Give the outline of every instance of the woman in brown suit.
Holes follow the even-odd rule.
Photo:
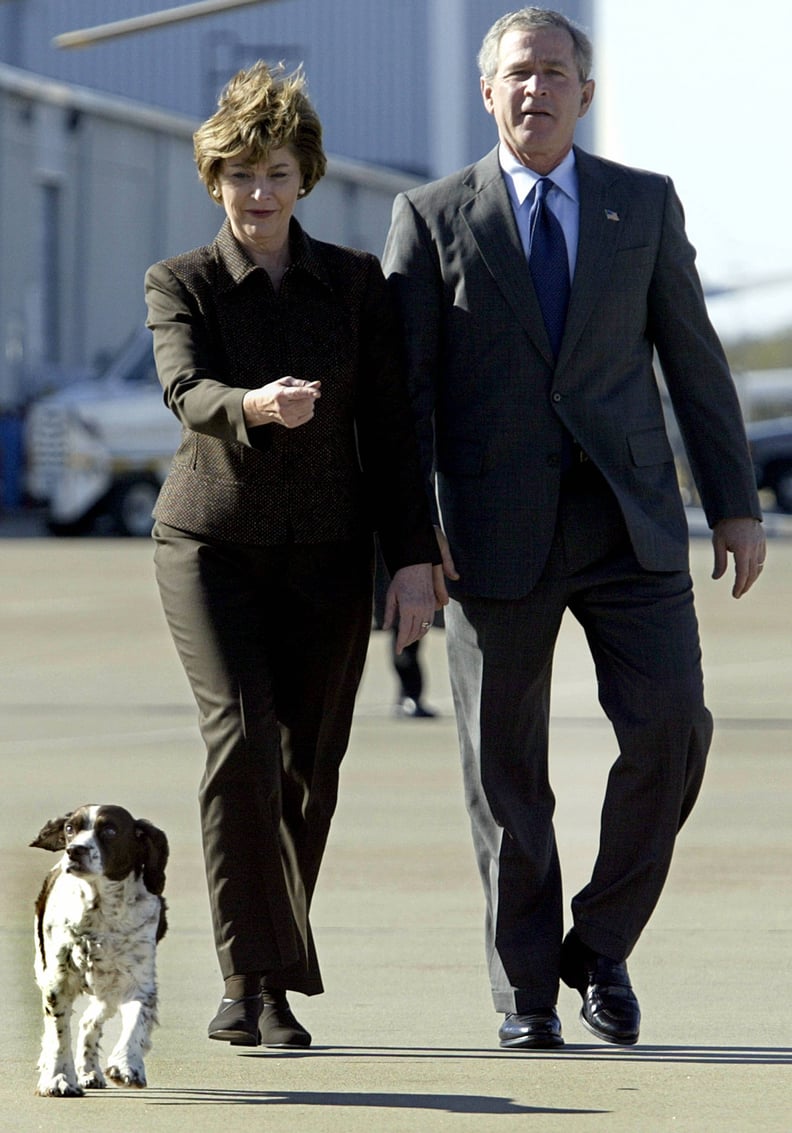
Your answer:
[[[309,921],[310,905],[337,798],[339,766],[345,751],[371,626],[373,530],[377,530],[393,581],[388,594],[388,619],[399,618],[401,648],[425,634],[436,610],[431,567],[439,558],[420,477],[401,368],[397,331],[379,263],[369,254],[315,241],[292,216],[296,201],[311,190],[326,170],[319,121],[304,91],[301,73],[285,76],[259,63],[230,80],[215,114],[194,134],[199,177],[227,216],[214,243],[154,265],[146,275],[147,315],[166,403],[183,423],[183,439],[155,508],[156,573],[166,617],[197,703],[207,759],[200,790],[202,833],[216,948],[226,989],[208,1037],[246,1045],[308,1045],[312,1038],[291,1013],[285,992],[320,993],[323,989]]]

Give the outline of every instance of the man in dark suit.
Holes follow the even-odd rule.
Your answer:
[[[704,702],[698,631],[688,565],[688,532],[652,359],[657,354],[713,536],[716,579],[735,556],[734,598],[744,595],[759,575],[765,554],[761,515],[739,407],[725,357],[708,319],[679,200],[669,179],[592,157],[572,144],[576,122],[592,104],[591,45],[581,30],[557,13],[527,7],[495,22],[479,54],[483,100],[498,125],[500,145],[481,161],[449,177],[397,197],[384,262],[405,326],[413,404],[448,586],[447,639],[469,814],[487,904],[486,945],[495,1008],[506,1015],[498,1034],[504,1047],[557,1047],[563,1042],[556,1006],[559,978],[581,993],[583,1023],[603,1041],[628,1045],[638,1040],[640,1013],[625,964],[661,893],[678,831],[698,795],[713,726]],[[546,765],[552,653],[565,609],[582,623],[595,664],[600,701],[615,730],[620,752],[611,770],[602,812],[600,848],[589,883],[572,899],[572,927],[564,938],[561,875],[552,822],[554,802]]]

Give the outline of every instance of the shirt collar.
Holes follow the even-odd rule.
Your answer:
[[[498,152],[499,162],[512,198],[517,207],[520,207],[533,190],[540,176],[519,162],[505,144],[500,142]],[[561,190],[575,203],[579,203],[574,149],[570,149],[569,153],[551,172],[550,179],[557,188]]]
[[[291,217],[289,234],[292,265],[312,275],[325,285],[332,286],[317,244],[304,231],[296,218]],[[263,270],[256,266],[233,235],[229,220],[226,218],[215,240],[215,245],[235,285],[252,273]]]

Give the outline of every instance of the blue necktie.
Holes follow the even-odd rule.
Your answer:
[[[529,259],[529,266],[554,354],[558,356],[565,323],[570,291],[569,268],[567,249],[563,231],[559,222],[547,205],[547,194],[554,184],[549,178],[542,178],[536,184],[530,218],[531,237]]]

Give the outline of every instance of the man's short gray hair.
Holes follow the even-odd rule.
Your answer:
[[[581,82],[589,80],[593,58],[593,48],[590,40],[583,30],[560,12],[530,6],[506,14],[498,19],[487,32],[483,40],[478,56],[478,65],[481,76],[487,80],[492,80],[497,70],[501,40],[506,33],[515,30],[524,31],[548,27],[566,30],[572,39],[574,56]]]

